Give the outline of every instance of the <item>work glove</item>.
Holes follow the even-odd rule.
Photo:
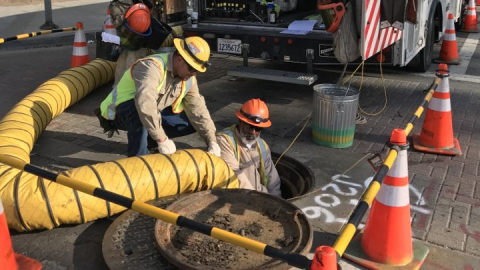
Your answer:
[[[210,141],[208,148],[207,152],[208,152],[215,155],[219,157],[221,157],[221,150],[218,144],[218,143],[212,141],[211,143]]]
[[[158,142],[158,149],[159,153],[166,154],[172,154],[176,152],[176,148],[175,143],[171,140],[168,139],[168,136],[165,141],[161,142]]]

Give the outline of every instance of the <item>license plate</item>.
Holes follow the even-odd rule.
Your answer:
[[[241,40],[233,39],[228,39],[218,38],[217,41],[217,51],[220,52],[236,54],[241,54]]]

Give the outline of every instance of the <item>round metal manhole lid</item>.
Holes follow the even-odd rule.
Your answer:
[[[179,269],[167,261],[160,253],[157,248],[154,232],[156,219],[150,217],[131,210],[129,210],[118,217],[109,227],[104,236],[102,244],[102,252],[106,263],[111,270],[136,270],[140,269],[151,270],[177,270]],[[183,195],[161,199],[148,203],[164,209]]]
[[[196,221],[241,235],[281,250],[286,253],[307,254],[311,247],[313,236],[313,232],[307,219],[301,210],[294,205],[282,199],[263,193],[251,190],[238,189],[230,190],[212,190],[195,193],[178,200],[166,208],[168,210]],[[155,226],[155,235],[160,252],[173,264],[182,269],[194,270],[247,269],[287,269],[292,268],[288,264],[225,242],[213,238],[203,234],[158,220]]]

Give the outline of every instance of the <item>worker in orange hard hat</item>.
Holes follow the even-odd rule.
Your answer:
[[[149,8],[144,4],[139,3],[132,5],[126,12],[122,24],[117,31],[120,38],[120,45],[128,50],[136,50],[140,49],[144,41],[144,38],[149,36],[152,34],[151,21],[151,16]]]
[[[197,72],[205,72],[209,65],[210,49],[208,43],[200,37],[189,37],[185,39],[174,39],[176,52],[155,54],[137,61],[128,69],[109,95],[101,104],[100,109],[96,112],[104,131],[112,135],[114,130],[118,129],[127,131],[128,143],[128,156],[135,156],[149,154],[148,145],[148,137],[156,144],[159,153],[170,154],[176,152],[176,147],[171,138],[187,135],[197,131],[207,144],[210,153],[220,156],[220,150],[215,135],[216,130],[202,95],[200,95],[197,81],[195,76]]]
[[[221,150],[221,156],[236,174],[240,182],[240,188],[251,189],[271,194],[277,196],[281,197],[280,182],[280,178],[276,169],[272,161],[270,149],[266,143],[260,136],[262,130],[271,126],[271,122],[269,119],[269,111],[267,105],[261,99],[251,99],[244,103],[240,110],[237,110],[235,114],[239,120],[238,123],[217,133],[217,140]]]

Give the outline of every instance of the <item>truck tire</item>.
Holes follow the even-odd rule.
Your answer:
[[[424,72],[428,71],[431,65],[433,57],[434,39],[434,29],[433,24],[434,24],[433,20],[430,20],[428,24],[428,30],[426,39],[426,43],[425,47],[421,50],[418,56],[419,57],[419,61],[417,65],[414,67],[415,71],[420,72]]]
[[[421,50],[414,61],[412,62],[417,63],[411,66],[414,71],[423,73],[428,71],[431,65],[433,57],[433,51],[435,40],[435,32],[440,23],[438,18],[435,13],[435,9],[433,9],[430,14],[427,26],[427,30],[426,43],[425,47]]]

